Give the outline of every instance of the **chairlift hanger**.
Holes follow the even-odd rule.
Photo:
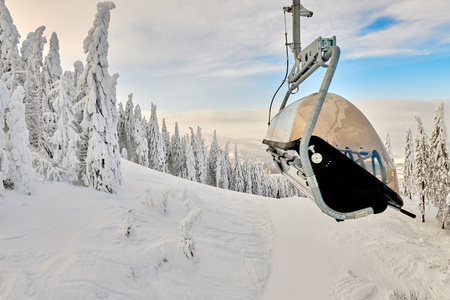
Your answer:
[[[326,214],[340,221],[359,218],[383,212],[388,206],[414,218],[415,215],[402,209],[403,201],[398,194],[398,181],[395,167],[376,131],[364,115],[352,104],[342,97],[328,91],[339,60],[340,50],[336,43],[336,37],[326,38],[319,37],[302,50],[300,40],[300,17],[310,17],[314,14],[302,6],[299,0],[293,0],[293,6],[283,8],[286,13],[293,13],[293,43],[289,44],[294,55],[295,62],[288,77],[288,90],[283,100],[279,111],[269,122],[269,128],[263,143],[269,146],[268,151],[282,173]],[[318,93],[312,94],[286,106],[288,99],[310,75],[322,66],[327,69]]]

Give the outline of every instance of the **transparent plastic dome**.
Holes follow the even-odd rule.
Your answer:
[[[313,132],[312,136],[318,136],[369,172],[398,194],[398,185],[396,169],[376,131],[367,119],[356,106],[340,96],[332,93],[328,93]],[[291,104],[281,111],[273,118],[265,139],[263,143],[282,149],[293,149],[302,135],[316,100],[317,93],[308,96]]]

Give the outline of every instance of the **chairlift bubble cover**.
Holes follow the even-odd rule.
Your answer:
[[[376,131],[364,115],[350,102],[338,95],[328,92],[313,131],[310,144],[315,146],[309,151],[311,162],[325,202],[337,211],[353,211],[368,206],[372,207],[375,213],[383,212],[388,203],[400,208],[404,203],[398,195],[398,181],[395,167]],[[317,92],[293,103],[281,110],[272,120],[265,139],[263,142],[268,145],[283,150],[298,150],[298,145],[317,98]],[[294,179],[302,190],[308,190],[307,184],[298,177]],[[314,158],[313,156],[316,151],[321,154]]]

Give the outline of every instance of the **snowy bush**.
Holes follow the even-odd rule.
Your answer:
[[[179,245],[180,245],[184,253],[188,259],[195,263],[198,262],[194,254],[195,252],[195,245],[192,237],[192,233],[191,229],[193,225],[196,221],[200,215],[202,210],[199,207],[190,211],[186,217],[179,221],[180,234]]]
[[[167,214],[168,210],[168,200],[170,196],[171,192],[171,190],[170,189],[166,189],[161,191],[160,191],[157,197],[152,197],[151,193],[150,195],[150,190],[147,191],[147,195],[143,202],[146,205],[155,208],[160,214],[165,215]]]

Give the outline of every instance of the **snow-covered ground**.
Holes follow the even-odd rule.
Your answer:
[[[297,198],[277,200],[218,189],[153,171],[126,161],[122,161],[124,182],[118,195],[110,195],[83,187],[57,183],[42,183],[35,177],[36,193],[32,196],[19,195],[14,191],[5,191],[5,197],[0,200],[0,299],[390,299],[394,292],[408,293],[415,291],[424,299],[450,299],[450,231],[440,230],[430,217],[425,225],[391,210],[381,215],[339,223],[322,214],[309,200]],[[414,203],[408,202],[406,207],[415,210]]]

